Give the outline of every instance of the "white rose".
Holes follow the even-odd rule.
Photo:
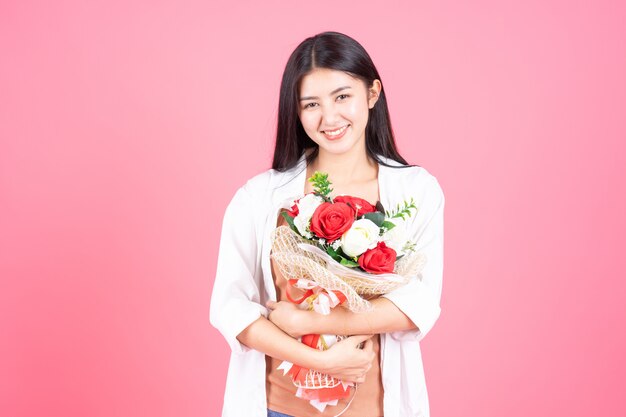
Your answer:
[[[395,224],[395,226],[382,235],[382,241],[389,247],[395,250],[398,256],[405,254],[402,250],[405,245],[407,241],[407,228],[406,221],[401,218],[386,218],[385,220]]]
[[[307,229],[309,225],[311,217],[317,208],[319,206],[324,202],[323,198],[314,194],[307,194],[299,200],[298,205],[299,214],[294,219],[294,224],[301,235],[307,238],[312,238],[312,234]]]
[[[379,239],[379,235],[380,229],[375,223],[368,219],[359,219],[354,222],[349,230],[344,233],[341,238],[341,246],[345,254],[351,257],[357,257],[369,249],[372,249],[377,246]]]

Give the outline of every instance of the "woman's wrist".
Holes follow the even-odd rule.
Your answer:
[[[296,364],[304,367],[322,372],[324,372],[332,366],[331,352],[327,350],[323,351],[318,349],[308,347],[307,352],[302,363]]]
[[[311,310],[312,311],[307,311],[307,333],[312,334],[321,334],[328,333],[324,331],[324,320],[326,316],[315,311]]]
[[[325,315],[320,314],[313,311],[312,314],[307,317],[307,329],[309,329],[310,333],[319,334],[330,334],[349,335],[348,317],[351,311],[339,306],[331,310],[329,314]]]

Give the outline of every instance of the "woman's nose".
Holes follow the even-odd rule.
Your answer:
[[[334,104],[330,104],[323,107],[322,112],[322,121],[325,125],[329,126],[333,126],[333,125],[338,119],[338,113],[337,109]]]

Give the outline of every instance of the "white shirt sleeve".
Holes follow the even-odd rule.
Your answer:
[[[251,349],[237,341],[237,335],[262,315],[267,316],[267,310],[260,302],[260,284],[257,277],[257,255],[259,250],[254,217],[254,211],[255,204],[251,196],[244,186],[238,189],[225,211],[222,226],[214,285],[211,297],[210,310],[210,323],[222,333],[234,353],[244,353]]]
[[[392,332],[391,337],[398,340],[409,339],[420,341],[431,329],[439,317],[441,311],[440,307],[443,273],[443,226],[445,198],[441,187],[433,175],[425,192],[425,196],[419,209],[424,211],[420,221],[417,225],[413,240],[416,244],[415,250],[426,255],[426,263],[419,276],[414,277],[405,285],[383,296],[391,301],[410,318],[417,328],[413,330]]]

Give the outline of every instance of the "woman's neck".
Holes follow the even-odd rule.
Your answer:
[[[365,152],[357,152],[341,154],[329,154],[320,149],[316,158],[311,162],[307,168],[307,178],[316,171],[328,173],[329,179],[335,186],[340,186],[352,183],[358,183],[370,181],[376,179],[378,174],[378,165],[376,161],[372,161]]]

